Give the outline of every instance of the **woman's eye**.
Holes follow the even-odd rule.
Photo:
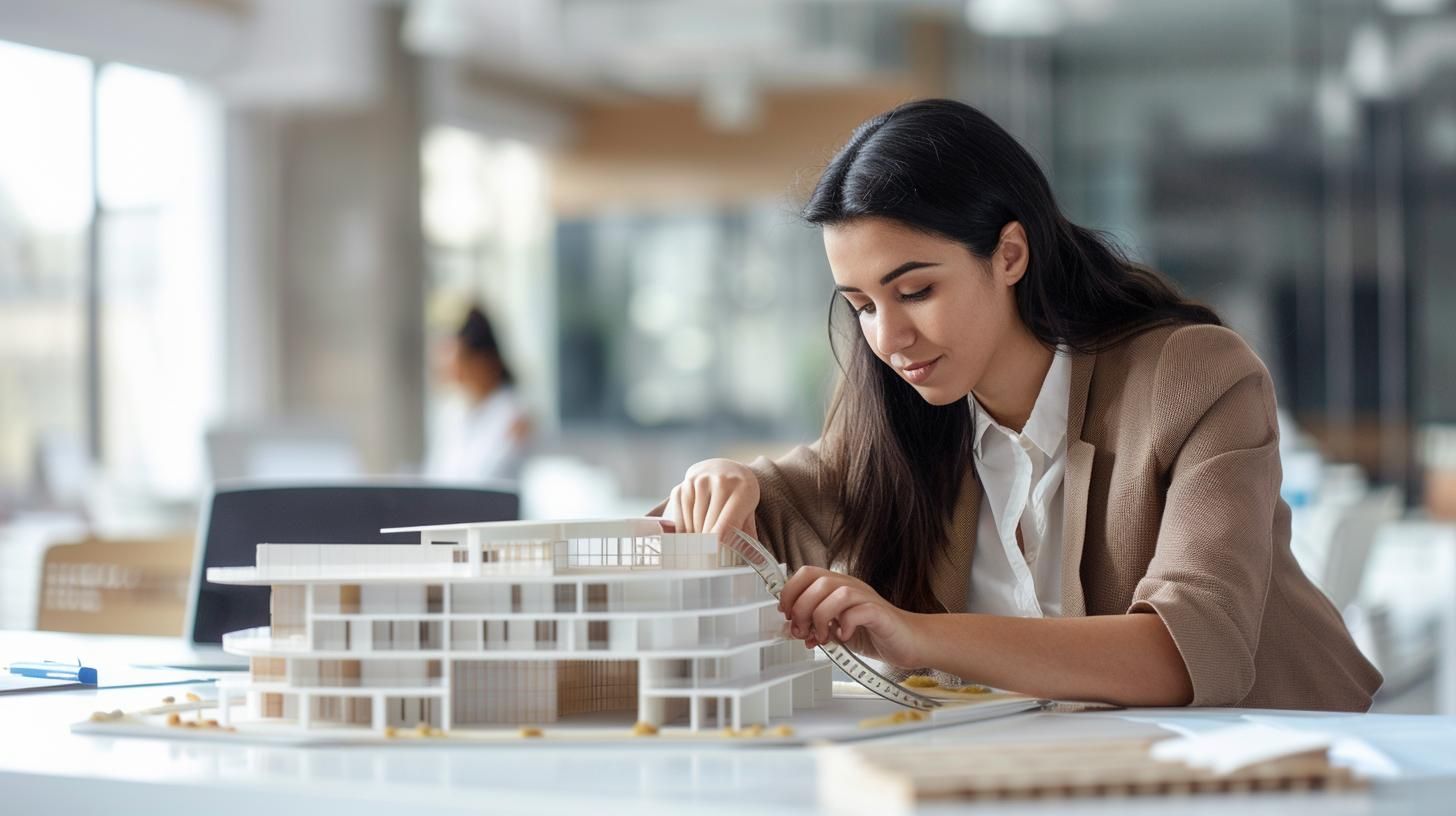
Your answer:
[[[867,314],[874,314],[874,309],[873,302],[867,302],[863,305],[857,306],[853,302],[849,302],[849,304],[856,317],[857,317]]]
[[[914,292],[907,293],[899,295],[902,301],[916,301],[923,300],[929,296],[932,289],[932,285],[928,285],[923,288]]]

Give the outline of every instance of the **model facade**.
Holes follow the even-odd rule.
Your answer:
[[[307,727],[459,728],[578,722],[733,727],[761,724],[830,699],[830,666],[783,633],[783,619],[756,572],[710,534],[665,534],[654,519],[612,521],[479,523],[391,529],[383,532],[418,532],[420,543],[355,545],[258,544],[256,566],[208,569],[209,582],[272,586],[271,626],[225,634],[223,648],[252,659],[248,677],[224,684],[229,693],[245,692],[250,718]]]

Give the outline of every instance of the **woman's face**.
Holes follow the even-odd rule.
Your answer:
[[[462,389],[475,397],[493,390],[499,379],[499,364],[488,355],[473,351],[453,337],[442,346],[439,358],[439,368],[442,378],[447,382]]]
[[[912,229],[888,218],[866,217],[823,229],[826,251],[838,292],[849,302],[870,349],[931,404],[944,405],[966,397],[981,382],[997,352],[1021,324],[1015,306],[1012,287],[1025,271],[1026,248],[1024,234],[1018,224],[1009,224],[1002,232],[1002,244],[989,261],[978,259],[959,243]]]

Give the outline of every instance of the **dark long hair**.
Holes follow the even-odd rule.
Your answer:
[[[1073,224],[1061,213],[1046,179],[1033,158],[1012,136],[977,109],[959,102],[940,99],[909,102],[864,122],[827,165],[801,214],[816,226],[843,224],[862,217],[882,217],[961,244],[979,259],[990,258],[1007,223],[1020,222],[1029,246],[1029,264],[1014,293],[1018,316],[1039,341],[1051,349],[1063,344],[1076,353],[1095,353],[1155,326],[1185,323],[1220,324],[1212,310],[1187,300],[1159,273],[1133,263],[1100,233]],[[971,457],[972,418],[965,402],[933,406],[874,355],[843,298],[835,297],[830,304],[830,340],[843,375],[829,409],[821,451],[829,474],[838,486],[840,513],[830,554],[899,607],[930,612],[938,608],[929,583],[934,560],[943,554],[949,517]]]
[[[464,350],[473,355],[495,361],[499,367],[501,382],[505,384],[514,384],[514,376],[503,355],[491,321],[479,305],[472,305],[456,334],[458,340]]]

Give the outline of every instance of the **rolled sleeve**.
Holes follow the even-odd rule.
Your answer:
[[[1159,460],[1166,462],[1167,488],[1155,554],[1134,592],[1128,613],[1158,613],[1183,658],[1194,692],[1192,706],[1237,705],[1255,684],[1255,659],[1273,567],[1274,529],[1281,475],[1274,398],[1267,370],[1237,335],[1211,326],[1175,331],[1165,348],[1152,398],[1171,432],[1157,442]]]

